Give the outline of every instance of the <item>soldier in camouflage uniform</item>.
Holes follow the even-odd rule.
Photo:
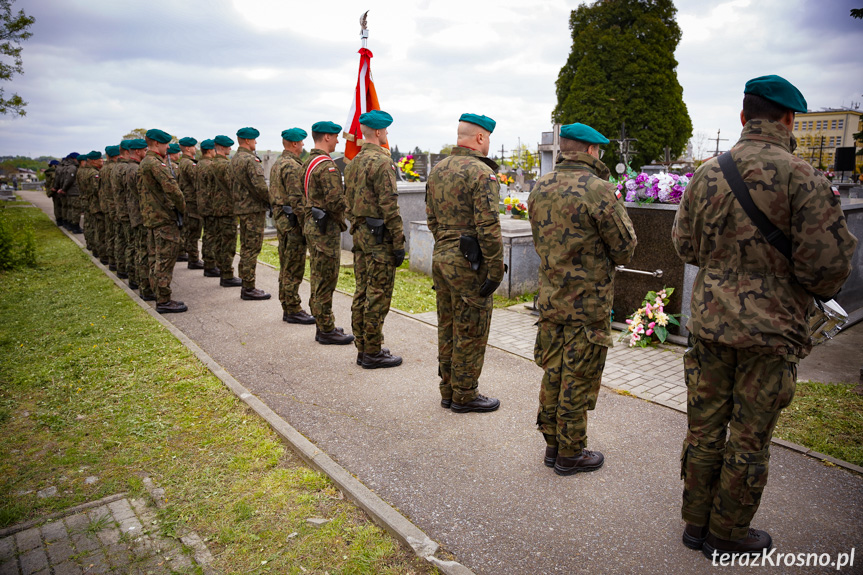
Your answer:
[[[83,222],[83,215],[85,211],[85,206],[78,183],[79,182],[77,172],[87,161],[87,153],[76,156],[72,163],[73,167],[68,171],[64,188],[66,199],[65,219],[69,225],[69,230],[77,234],[83,234],[84,231],[81,226]],[[86,243],[87,248],[92,252],[92,245]],[[85,243],[87,238],[85,235]]]
[[[62,205],[60,197],[55,188],[55,180],[56,170],[59,163],[57,160],[52,160],[46,169],[44,175],[45,175],[44,188],[48,197],[52,199],[54,210],[55,221],[59,227],[61,226],[63,221],[62,214]]]
[[[118,153],[113,171],[111,173],[111,183],[114,194],[115,236],[115,252],[118,264],[118,277],[122,279],[129,279],[130,289],[137,289],[137,283],[133,262],[128,259],[129,248],[128,246],[131,239],[131,229],[128,211],[125,184],[125,177],[129,162],[129,148],[122,145],[114,146]],[[134,282],[135,287],[131,287]]]
[[[183,242],[183,249],[188,255],[187,269],[204,270],[204,263],[199,256],[198,242],[201,236],[203,221],[198,209],[198,187],[197,164],[195,159],[197,139],[189,137],[185,137],[179,140],[179,144],[182,154],[178,163],[178,182],[186,203],[186,211],[184,215]]]
[[[283,322],[310,325],[315,323],[314,317],[302,310],[299,287],[303,280],[306,257],[306,242],[303,230],[305,219],[304,211],[303,166],[300,157],[307,132],[299,128],[291,128],[281,132],[284,151],[274,163],[271,169],[269,184],[269,198],[279,242],[278,248],[280,264],[279,283],[279,298],[283,311]]]
[[[115,222],[116,218],[114,194],[112,183],[112,172],[116,166],[114,158],[119,154],[119,149],[115,155],[112,146],[107,146],[105,150],[108,158],[99,171],[99,180],[98,201],[103,217],[103,230],[102,243],[108,260],[109,270],[120,272],[116,255],[115,234]]]
[[[682,260],[699,268],[694,284],[688,326],[692,345],[684,357],[688,397],[688,429],[681,458],[681,474],[684,481],[682,515],[686,524],[682,542],[711,558],[716,553],[762,553],[773,545],[769,533],[749,528],[768,478],[769,446],[777,418],[794,396],[798,361],[811,351],[807,319],[813,308],[813,296],[827,301],[840,289],[850,272],[856,239],[849,233],[837,194],[832,193],[828,179],[792,153],[797,144],[792,134],[795,112],[807,112],[806,100],[794,86],[779,76],[766,76],[747,81],[741,116],[744,131],[729,154],[757,206],[791,242],[793,263],[767,241],[736,199],[715,158],[698,168],[684,193],[673,228],[673,242]]]
[[[608,182],[609,170],[599,159],[600,146],[610,141],[591,127],[581,124],[569,124],[560,129],[560,153],[554,171],[541,177],[529,196],[528,208],[535,248],[540,259],[537,307],[540,317],[535,347],[535,362],[545,370],[540,389],[537,424],[547,443],[544,462],[560,476],[596,470],[603,466],[604,456],[599,452],[586,449],[587,411],[595,408],[608,348],[613,345],[610,322],[614,293],[615,266],[629,263],[638,242],[617,186]]]
[[[197,209],[202,221],[201,255],[203,259],[204,277],[222,277],[216,262],[215,240],[217,224],[212,215],[210,194],[213,185],[211,165],[215,156],[215,143],[211,138],[201,141],[201,158],[198,162],[196,168]]]
[[[402,358],[391,354],[388,349],[383,348],[383,324],[390,307],[396,269],[405,259],[405,240],[402,221],[398,206],[398,194],[396,182],[396,168],[388,151],[387,128],[392,122],[391,115],[378,109],[360,115],[359,119],[364,142],[360,151],[346,167],[345,180],[348,219],[351,225],[356,286],[352,304],[352,328],[358,353],[357,361],[364,369],[385,368],[401,365]]]
[[[426,188],[426,210],[428,226],[435,239],[432,266],[433,281],[436,290],[438,325],[438,352],[441,405],[458,413],[495,411],[500,406],[499,400],[478,394],[478,379],[482,370],[493,306],[492,295],[504,277],[503,250],[498,208],[500,189],[496,176],[497,164],[487,157],[491,134],[496,124],[490,117],[464,113],[459,119],[457,143],[449,156],[436,165],[429,176]],[[475,271],[460,249],[462,235],[473,240],[481,252],[481,261]]]
[[[233,191],[233,178],[231,164],[227,156],[234,141],[227,136],[219,135],[214,139],[216,155],[209,169],[211,186],[209,191],[210,207],[215,226],[215,247],[216,263],[221,272],[220,287],[242,287],[243,283],[240,278],[233,275],[233,259],[236,254],[237,232],[237,221]]]
[[[340,234],[347,229],[344,216],[345,202],[341,173],[329,155],[336,149],[341,126],[328,121],[316,122],[312,127],[312,134],[315,145],[303,167],[305,200],[304,209],[304,232],[309,245],[310,257],[311,311],[316,321],[316,333],[315,340],[322,344],[347,345],[355,339],[353,335],[345,334],[343,329],[336,327],[332,310],[333,293],[337,284],[340,262]]]
[[[144,225],[148,230],[148,247],[150,262],[150,283],[156,295],[156,310],[160,313],[178,313],[187,311],[187,307],[183,302],[172,300],[170,284],[182,241],[181,231],[177,221],[185,211],[185,203],[182,193],[165,162],[170,135],[161,130],[152,129],[147,131],[146,136],[148,151],[139,168],[139,179],[140,207]]]
[[[251,127],[245,127],[237,131],[238,149],[231,161],[233,192],[235,203],[235,212],[238,216],[240,232],[240,257],[238,272],[242,281],[241,300],[269,300],[271,295],[255,287],[257,258],[262,248],[266,217],[266,213],[269,208],[269,192],[260,158],[255,153],[258,130]]]
[[[124,187],[133,238],[132,253],[127,256],[134,266],[136,279],[139,285],[141,298],[146,301],[155,301],[156,297],[150,283],[148,245],[148,230],[143,224],[143,220],[140,208],[140,195],[139,186],[140,164],[147,153],[147,142],[142,139],[133,139],[127,145],[130,151],[130,163],[126,170]]]
[[[86,155],[87,161],[82,164],[77,173],[78,185],[82,200],[82,205],[86,207],[84,214],[84,231],[85,239],[91,247],[94,256],[98,258],[103,265],[110,265],[105,244],[105,217],[101,207],[99,193],[101,185],[99,173],[103,163],[101,153],[95,150]]]
[[[76,204],[80,219],[80,208],[79,191],[77,187],[76,175],[78,164],[78,153],[73,152],[63,159],[60,164],[55,175],[54,186],[57,194],[60,196],[62,224],[66,229],[74,233],[82,233],[79,223],[72,220],[71,208],[71,204]]]

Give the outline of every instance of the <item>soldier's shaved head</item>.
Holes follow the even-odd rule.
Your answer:
[[[387,137],[388,132],[386,128],[379,129],[375,129],[361,123],[360,128],[363,136],[363,140],[367,142],[383,146],[388,144]]]
[[[583,152],[587,153],[592,144],[567,138],[560,138],[560,152]]]
[[[483,155],[487,155],[490,147],[490,132],[475,124],[464,121],[460,121],[458,126],[457,137],[457,145],[480,151]]]

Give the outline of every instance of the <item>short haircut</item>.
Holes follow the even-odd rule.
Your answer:
[[[580,141],[567,138],[560,138],[560,152],[582,152],[587,153],[591,145],[595,145],[587,142]]]
[[[312,135],[313,141],[317,142],[321,140],[327,135],[329,135],[327,133],[319,132],[312,131]]]
[[[755,119],[764,119],[774,121],[778,121],[782,119],[789,110],[761,96],[753,94],[744,94],[743,107],[744,120],[749,121]]]

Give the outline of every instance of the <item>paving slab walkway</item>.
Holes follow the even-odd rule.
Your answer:
[[[314,327],[284,324],[278,300],[248,302],[240,300],[238,289],[220,288],[217,281],[178,264],[174,278],[174,297],[188,304],[188,313],[165,316],[269,407],[476,573],[491,575],[565,573],[710,573],[714,569],[700,553],[685,548],[680,541],[680,450],[686,427],[685,415],[677,410],[604,390],[589,421],[589,446],[606,454],[605,468],[593,473],[560,478],[542,464],[544,441],[535,428],[537,392],[543,371],[525,357],[527,342],[513,336],[512,353],[492,347],[487,353],[479,391],[502,399],[501,410],[488,414],[456,414],[439,406],[435,327],[404,314],[390,313],[384,329],[387,346],[405,358],[401,368],[365,371],[356,365],[354,347],[322,346],[314,342]],[[771,476],[754,526],[770,531],[780,552],[844,554],[863,545],[863,477],[776,445],[772,451]],[[608,381],[625,380],[633,388],[675,401],[675,361],[657,361],[674,353],[648,350],[637,366],[627,358],[610,362]],[[350,329],[350,297],[336,293],[334,304],[337,325]],[[277,294],[277,272],[261,263],[258,268],[258,287]],[[660,391],[644,373],[656,363],[669,364],[659,376],[672,387]],[[514,330],[501,325],[513,312],[494,312],[494,332],[510,336]],[[793,570],[795,574],[823,572],[812,567]],[[304,304],[308,298],[308,283],[300,288]],[[863,572],[859,559],[853,569],[842,573]],[[727,568],[723,572],[742,573],[745,569]]]

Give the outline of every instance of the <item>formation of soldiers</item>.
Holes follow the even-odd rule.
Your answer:
[[[279,242],[279,295],[285,323],[316,325],[315,340],[324,345],[356,344],[358,365],[368,369],[400,366],[403,360],[383,346],[383,323],[389,310],[396,269],[405,259],[405,237],[397,200],[396,169],[386,148],[391,115],[377,109],[360,116],[364,144],[342,175],[332,159],[341,127],[329,121],[312,125],[313,148],[304,164],[300,158],[307,132],[297,127],[282,131],[284,151],[272,168],[268,188],[255,147],[259,132],[251,127],[238,130],[239,150],[228,160],[234,140],[224,135],[200,143],[201,159],[195,160],[197,140],[185,137],[172,149],[168,133],[151,129],[142,140],[126,140],[102,153],[70,154],[56,168],[49,183],[58,223],[77,233],[82,212],[87,248],[164,313],[186,311],[186,305],[171,299],[171,272],[178,258],[226,287],[241,287],[242,300],[265,300],[271,296],[255,287],[255,263],[261,248],[266,210],[271,208]],[[791,240],[795,253],[784,257],[749,219],[716,160],[707,161],[692,177],[675,220],[673,242],[682,260],[699,267],[691,304],[691,345],[685,357],[688,398],[688,431],[682,454],[684,544],[707,555],[758,553],[773,546],[768,533],[749,528],[767,480],[770,438],[780,412],[793,398],[797,362],[809,352],[807,317],[815,298],[830,299],[849,276],[856,240],[848,231],[840,204],[823,175],[793,156],[793,113],[807,110],[801,93],[783,78],[768,76],[751,80],[744,89],[743,136],[728,156],[758,204]],[[595,408],[611,334],[615,268],[630,261],[638,241],[622,199],[600,157],[607,138],[589,126],[577,122],[560,128],[560,152],[554,171],[539,178],[528,200],[532,236],[539,259],[538,328],[534,360],[543,369],[536,423],[547,444],[542,462],[562,477],[603,467],[604,455],[587,449],[587,412]],[[442,407],[457,413],[496,411],[501,401],[478,393],[493,307],[492,296],[506,275],[498,207],[497,164],[487,157],[496,122],[484,115],[462,114],[453,152],[431,170],[426,189],[426,215],[435,242],[432,265],[438,320],[438,372]],[[356,285],[351,312],[352,335],[335,325],[332,303],[340,261],[340,235],[351,224]],[[310,314],[302,309],[299,294],[307,250],[310,258]],[[233,273],[238,224],[241,246],[237,278]]]

